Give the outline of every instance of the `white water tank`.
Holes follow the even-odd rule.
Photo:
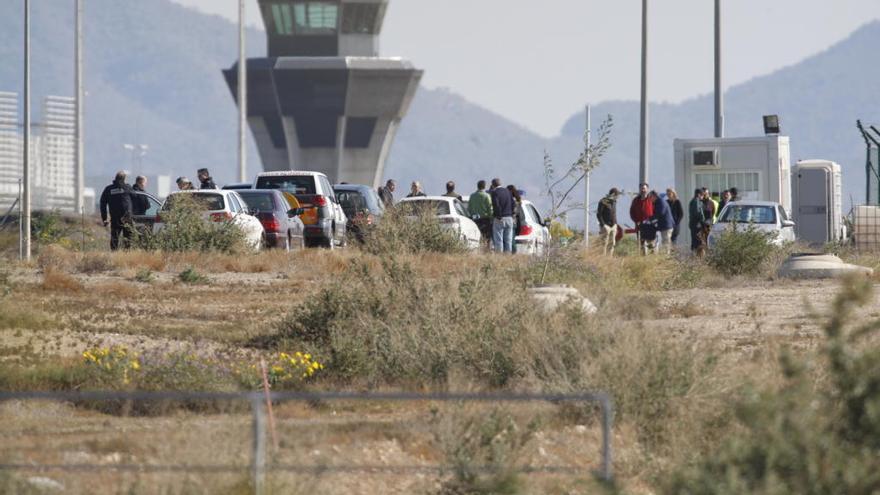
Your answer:
[[[792,213],[796,224],[795,231],[799,240],[816,245],[822,245],[843,240],[845,233],[843,225],[842,180],[841,167],[837,163],[826,160],[804,160],[797,163],[792,171]]]

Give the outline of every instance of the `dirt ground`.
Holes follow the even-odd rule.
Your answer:
[[[208,275],[209,284],[189,286],[177,281],[175,273],[158,273],[151,283],[136,282],[130,274],[73,276],[78,287],[72,290],[41,287],[41,276],[34,271],[13,274],[14,289],[0,301],[8,319],[18,313],[30,315],[23,324],[0,330],[0,359],[15,359],[20,356],[75,357],[90,347],[120,345],[143,351],[151,349],[224,349],[262,332],[320,280],[293,279],[278,273]],[[14,476],[37,493],[246,493],[251,442],[250,414],[187,415],[156,418],[110,417],[69,405],[28,402],[0,403],[0,463],[24,464],[169,465],[184,467],[173,475],[150,473],[27,471]],[[349,472],[316,469],[316,473],[283,472],[270,475],[269,486],[279,493],[423,493],[436,491],[443,476],[432,469],[444,461],[438,442],[437,420],[445,410],[435,404],[379,405],[366,408],[341,404],[305,405],[291,404],[280,406],[277,415],[280,446],[269,453],[274,463],[290,466],[362,466]],[[748,352],[770,340],[804,346],[814,345],[821,336],[821,320],[810,313],[825,314],[839,286],[837,281],[762,281],[721,288],[660,292],[657,307],[648,309],[644,319],[624,322],[692,338],[717,339],[734,350]],[[523,463],[535,466],[565,466],[583,474],[529,476],[533,493],[590,493],[590,471],[598,467],[600,430],[597,420],[577,426],[554,424],[552,411],[533,404],[520,413],[545,419]],[[197,473],[184,468],[195,464],[234,465],[241,469],[236,473]],[[876,301],[863,310],[860,317],[880,317],[880,290]],[[371,473],[367,466],[408,469],[405,474]],[[626,445],[629,433],[616,430],[613,442]]]

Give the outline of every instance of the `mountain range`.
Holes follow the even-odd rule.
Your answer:
[[[234,179],[236,158],[236,108],[219,71],[232,65],[237,55],[237,27],[225,19],[191,10],[167,0],[120,2],[116,0],[89,0],[86,12],[86,160],[90,186],[100,187],[120,167],[151,174],[194,175],[196,168],[209,167],[220,182]],[[792,159],[822,158],[834,160],[843,165],[845,194],[857,203],[864,197],[864,144],[854,125],[857,118],[880,120],[880,99],[877,94],[880,66],[874,62],[874,47],[880,44],[880,22],[873,21],[830,48],[799,63],[732,87],[725,93],[727,136],[763,135],[761,115],[777,113],[792,144]],[[429,193],[441,193],[446,180],[456,180],[461,193],[471,192],[476,179],[498,177],[525,190],[530,198],[543,205],[543,157],[546,149],[559,169],[576,159],[583,146],[584,112],[574,110],[557,137],[547,139],[472,102],[448,89],[420,89],[401,127],[386,169],[386,176],[398,179],[404,190],[411,180],[421,180]],[[59,2],[32,2],[32,50],[34,119],[39,121],[39,100],[44,96],[73,94],[73,8],[59,10]],[[672,140],[677,137],[707,137],[713,133],[712,95],[703,95],[677,104],[655,103],[650,105],[650,145],[651,181],[659,189],[672,185]],[[606,114],[614,117],[612,147],[593,176],[593,202],[612,185],[633,191],[637,182],[639,103],[632,101],[599,102],[592,107],[595,129]],[[0,13],[0,91],[21,91],[22,2],[1,2]],[[265,33],[251,28],[248,33],[248,54],[258,57],[265,53]],[[122,148],[124,143],[149,145],[149,150],[139,163]],[[259,161],[252,143],[249,155],[250,171],[256,173]]]

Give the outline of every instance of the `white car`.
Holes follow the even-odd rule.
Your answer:
[[[516,254],[540,255],[546,252],[551,242],[551,234],[543,219],[533,203],[527,200],[522,200],[519,211],[521,222],[519,229],[515,236],[516,250]]]
[[[440,196],[426,196],[422,197],[403,198],[397,206],[407,211],[416,212],[420,206],[424,211],[433,212],[442,227],[457,234],[462,241],[466,243],[469,249],[475,250],[480,248],[481,235],[476,223],[471,220],[467,211],[460,200],[455,198]]]
[[[161,211],[168,211],[177,197],[188,196],[206,208],[203,216],[206,221],[219,223],[224,222],[230,222],[237,226],[243,231],[247,244],[256,250],[260,250],[263,244],[264,236],[264,228],[260,220],[250,214],[245,202],[235,190],[192,190],[172,192],[166,199]],[[153,228],[154,232],[158,232],[165,228],[165,224],[162,220],[160,212],[155,221]]]
[[[714,247],[722,233],[736,225],[737,230],[746,229],[751,225],[758,230],[775,233],[773,243],[780,246],[790,242],[794,242],[796,238],[794,229],[795,223],[791,221],[787,211],[779,203],[764,201],[745,200],[727,204],[720,214],[717,223],[713,226],[708,238],[708,244],[710,248]]]

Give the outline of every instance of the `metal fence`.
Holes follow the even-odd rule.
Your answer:
[[[868,252],[873,252],[880,251],[880,206],[872,205],[855,206],[852,215],[851,235],[854,247],[859,251]]]
[[[523,473],[541,473],[571,475],[596,475],[605,482],[613,480],[611,433],[614,413],[612,400],[606,393],[550,394],[409,393],[403,392],[383,393],[329,392],[320,393],[298,392],[266,394],[262,392],[239,393],[165,392],[0,392],[0,403],[8,401],[47,401],[81,403],[86,402],[121,401],[181,402],[186,401],[249,402],[251,412],[251,432],[250,465],[195,464],[177,465],[150,465],[118,463],[101,465],[85,463],[66,464],[0,463],[0,471],[37,472],[59,471],[88,473],[107,471],[139,473],[221,473],[250,472],[254,493],[264,494],[266,474],[273,471],[316,475],[335,472],[395,475],[420,474],[441,474],[448,468],[421,466],[346,465],[340,466],[312,465],[286,465],[267,462],[267,404],[294,402],[316,403],[333,401],[499,403],[545,402],[555,404],[587,404],[599,406],[601,420],[601,464],[594,474],[566,466],[517,466],[516,471]],[[484,473],[498,470],[492,466],[469,466],[470,471]]]

